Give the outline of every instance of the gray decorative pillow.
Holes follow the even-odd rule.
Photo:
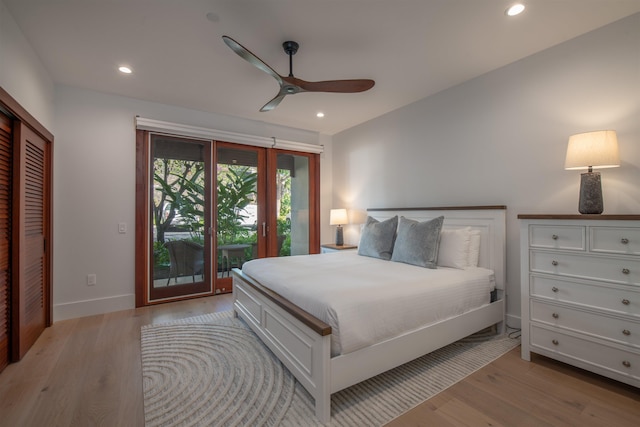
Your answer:
[[[378,258],[385,260],[391,259],[395,241],[398,217],[394,217],[381,222],[369,216],[365,225],[362,231],[360,242],[358,248],[358,254],[360,255]]]
[[[440,216],[429,221],[421,222],[410,220],[404,217],[400,217],[397,236],[391,260],[433,269],[437,268],[437,260],[441,231],[444,217]]]

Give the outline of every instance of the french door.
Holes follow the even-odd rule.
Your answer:
[[[231,291],[231,270],[254,258],[285,256],[314,253],[318,251],[319,242],[317,222],[317,155],[216,142],[216,189],[217,220],[216,233],[218,275],[215,287],[216,294]]]
[[[319,249],[319,220],[318,216],[319,208],[318,155],[273,149],[268,151],[268,207],[267,224],[269,230],[273,230],[267,243],[268,249],[267,256],[285,256],[317,253]]]
[[[215,293],[228,293],[232,288],[231,270],[249,260],[263,255],[266,235],[266,231],[263,224],[266,213],[265,149],[221,142],[215,142],[216,152],[216,229],[216,254],[217,274],[214,280]]]
[[[136,306],[171,300],[232,292],[232,269],[254,258],[315,253],[319,252],[318,189],[319,155],[216,141],[202,141],[138,131],[137,144],[138,170],[136,240]]]
[[[206,295],[211,293],[212,287],[210,276],[211,242],[210,224],[211,212],[211,145],[207,142],[162,135],[151,135],[150,140],[151,162],[151,189],[149,197],[150,216],[153,225],[150,236],[152,280],[149,287],[149,299],[157,301],[190,295]]]

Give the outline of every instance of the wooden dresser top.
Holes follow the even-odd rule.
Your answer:
[[[516,217],[519,219],[541,219],[564,220],[640,220],[640,215],[636,214],[625,214],[621,215],[609,214],[602,215],[594,214],[520,214]]]

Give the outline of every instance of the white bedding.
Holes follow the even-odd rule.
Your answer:
[[[495,288],[493,271],[483,268],[472,268],[463,270],[450,268],[431,269],[357,255],[355,251],[258,259],[245,263],[242,268],[243,272],[332,327],[332,356],[349,353],[426,325],[453,317],[490,302],[490,291]]]

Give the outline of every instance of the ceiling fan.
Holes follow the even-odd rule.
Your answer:
[[[263,61],[243,46],[233,39],[225,35],[222,37],[225,43],[238,55],[259,69],[274,77],[280,86],[279,93],[259,110],[262,112],[270,111],[277,107],[286,95],[290,95],[302,92],[324,92],[353,93],[366,91],[373,87],[375,83],[373,80],[366,79],[338,80],[310,82],[294,77],[292,67],[292,58],[299,48],[299,44],[293,41],[287,41],[283,43],[284,52],[289,55],[289,66],[290,70],[288,76],[282,76],[277,73]]]

